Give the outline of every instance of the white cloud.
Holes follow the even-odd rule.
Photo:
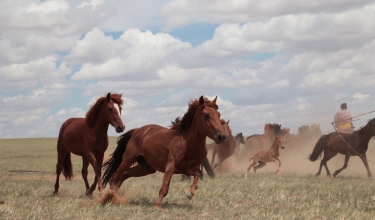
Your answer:
[[[322,0],[311,2],[298,2],[290,0],[276,2],[271,0],[264,0],[226,1],[208,0],[203,2],[198,0],[176,0],[169,2],[161,8],[160,13],[166,17],[165,29],[169,29],[183,26],[192,23],[200,22],[223,23],[243,23],[253,21],[263,21],[268,20],[274,17],[279,17],[291,14],[331,14],[345,12],[362,7],[372,1],[366,0],[352,1],[348,0],[340,1],[326,1]]]
[[[369,94],[363,94],[360,92],[356,92],[358,93],[353,94],[353,98],[359,100],[363,101],[367,100],[370,96]]]
[[[270,89],[278,89],[285,88],[289,86],[289,80],[285,79],[281,80],[280,80],[270,85],[265,86],[265,88]]]

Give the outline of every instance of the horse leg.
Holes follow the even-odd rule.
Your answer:
[[[82,177],[84,181],[86,189],[86,195],[90,195],[88,193],[90,188],[89,187],[88,179],[87,178],[88,174],[88,170],[89,162],[87,158],[83,156],[82,155],[82,160],[83,164],[82,165],[82,169],[81,171]]]
[[[257,163],[255,159],[254,159],[252,164],[249,165],[247,169],[247,171],[245,175],[245,178],[247,178],[248,173],[251,168],[255,166],[258,162]],[[255,169],[254,172],[255,174]]]
[[[191,200],[195,193],[195,191],[198,187],[198,183],[201,173],[199,169],[194,171],[194,179],[192,184],[189,189],[188,188],[185,192],[185,195]]]
[[[275,174],[279,174],[280,168],[280,166],[278,160],[277,160],[273,158],[270,159],[275,163],[277,167],[277,172],[276,170]]]
[[[256,173],[256,170],[261,168],[265,166],[267,164],[261,161],[259,161],[259,164],[252,169],[254,169],[254,173]]]
[[[66,148],[62,146],[61,145],[60,149],[58,145],[58,160],[56,166],[56,180],[54,188],[55,188],[54,193],[56,195],[58,194],[59,184],[59,178],[62,170],[63,162],[68,152]]]
[[[161,208],[160,206],[164,197],[168,194],[168,193],[170,182],[175,170],[175,167],[174,160],[172,160],[167,163],[165,172],[163,178],[162,186],[160,190],[159,191],[159,197],[157,202],[156,205],[157,208]],[[196,181],[196,179],[194,176],[194,181]]]
[[[136,161],[137,159],[137,155],[129,155],[125,153],[123,156],[125,156],[122,161],[120,165],[117,170],[113,174],[110,181],[110,189],[115,191],[117,193],[122,183],[123,175]]]
[[[86,195],[91,195],[92,193],[95,189],[96,184],[98,183],[98,188],[100,193],[102,193],[103,189],[103,187],[101,177],[101,165],[104,155],[98,155],[98,158],[95,157],[94,154],[90,153],[89,152],[88,159],[93,168],[94,169],[96,178],[95,179],[93,184],[88,192],[86,192]],[[100,162],[100,166],[99,164]],[[93,187],[95,188],[92,188]]]
[[[368,177],[371,179],[373,179],[373,177],[368,165],[366,154],[362,155],[362,157],[360,157],[364,164],[367,170]]]
[[[331,148],[325,147],[324,148],[324,156],[322,160],[321,161],[321,166],[322,166],[324,166],[326,170],[326,175],[329,177],[331,177],[331,174],[328,168],[327,163],[330,159],[337,155],[337,152],[336,152],[332,150],[328,150]],[[320,174],[320,172],[318,172],[317,174],[318,177],[318,173]],[[321,169],[321,168],[320,166],[320,171]]]
[[[148,165],[144,165],[138,164],[136,166],[129,168],[126,172],[122,174],[121,179],[121,183],[127,179],[131,177],[140,177],[155,173],[156,171],[155,169]]]
[[[323,165],[323,158],[320,162],[319,170],[318,171],[315,175],[316,176],[320,176]]]
[[[214,164],[215,166],[214,162],[216,154],[216,151],[214,146],[212,153],[211,164],[211,165],[213,168],[214,169],[215,167]]]
[[[100,168],[99,171],[99,177],[101,177],[101,168],[103,162],[104,154],[104,153],[102,154],[97,154],[96,157],[97,167],[99,167]],[[95,190],[97,183],[98,185],[98,189],[101,193],[100,186],[101,185],[102,185],[101,180],[100,178],[95,178],[93,183],[90,188],[91,193],[92,192]],[[99,179],[100,181],[101,184],[100,185],[99,183]],[[102,187],[101,187],[102,189],[104,188]]]
[[[333,175],[333,177],[335,177],[343,170],[347,168],[348,163],[350,156],[350,154],[348,153],[345,154],[345,159],[344,166],[340,169],[336,170]]]

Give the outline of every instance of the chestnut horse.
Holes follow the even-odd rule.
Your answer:
[[[54,194],[58,194],[59,184],[59,177],[62,170],[66,180],[71,180],[73,176],[70,152],[71,153],[81,156],[83,161],[82,170],[82,177],[85,183],[86,189],[86,195],[91,195],[95,189],[97,182],[100,193],[103,189],[101,178],[101,170],[104,154],[108,146],[108,138],[107,134],[109,125],[110,124],[114,127],[118,133],[122,132],[125,128],[120,115],[121,113],[121,105],[123,104],[122,95],[108,93],[107,96],[100,97],[87,113],[85,118],[70,118],[63,123],[60,129],[57,144],[58,159],[56,167],[56,180]],[[96,177],[92,186],[90,187],[87,179],[89,162],[91,164],[95,172]]]
[[[224,124],[223,122],[222,124],[223,128],[229,133],[229,137],[223,143],[219,144],[214,143],[213,146],[212,156],[211,161],[211,167],[212,165],[214,170],[218,165],[221,169],[222,162],[231,156],[235,151],[237,147],[237,142],[238,144],[238,148],[241,141],[241,140],[237,141],[236,140],[234,136],[233,138],[232,132],[229,126],[229,119],[226,123],[223,119]],[[219,160],[216,164],[214,163],[216,154],[218,155]],[[244,145],[244,139],[241,132],[242,139],[242,142]]]
[[[258,151],[267,149],[267,147],[271,145],[275,136],[280,135],[281,129],[281,125],[267,123],[264,127],[264,132],[262,135],[256,134],[252,135],[248,137],[241,154],[240,160],[242,160],[248,156],[248,155]],[[278,128],[276,133],[275,127],[277,126]]]
[[[245,177],[246,178],[249,171],[253,166],[254,168],[254,173],[256,173],[256,170],[261,168],[265,166],[267,162],[272,162],[276,163],[277,167],[277,172],[276,170],[275,174],[278,174],[280,170],[281,162],[278,158],[280,156],[279,152],[279,148],[285,149],[283,142],[284,138],[280,136],[276,136],[269,150],[265,151],[261,151],[254,155],[255,156],[249,159],[249,160],[253,159],[253,163],[249,165],[246,172]]]
[[[144,176],[155,173],[156,171],[163,172],[164,175],[156,207],[160,208],[163,199],[168,193],[170,182],[173,174],[184,174],[189,176],[194,175],[194,179],[192,184],[189,189],[185,191],[185,195],[190,199],[193,197],[198,186],[198,182],[201,175],[200,165],[207,155],[206,144],[206,136],[212,139],[218,144],[223,142],[228,137],[228,133],[224,130],[220,122],[220,115],[216,101],[216,97],[212,102],[202,96],[197,100],[191,101],[187,112],[182,118],[180,123],[175,124],[169,129],[153,124],[130,130],[121,136],[118,142],[118,145],[112,156],[103,166],[105,170],[103,177],[103,185],[110,183],[110,188],[109,195],[117,193],[123,181],[131,177],[137,177]],[[104,196],[104,202],[112,197],[110,196]],[[134,162],[138,162],[136,166],[130,167]]]
[[[327,176],[331,177],[330,171],[327,166],[327,162],[338,153],[345,155],[345,159],[344,166],[334,172],[333,177],[337,176],[341,171],[347,167],[350,156],[359,156],[363,162],[367,170],[368,177],[373,178],[370,170],[368,164],[366,154],[371,137],[375,137],[375,118],[372,119],[363,127],[351,134],[338,133],[334,132],[324,135],[319,139],[314,148],[312,153],[309,157],[309,161],[316,161],[324,150],[324,156],[321,161],[318,173],[315,175],[319,176],[321,172],[322,166],[324,166],[327,172]]]

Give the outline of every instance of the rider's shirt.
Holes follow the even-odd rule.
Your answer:
[[[352,115],[351,114],[347,109],[343,109],[335,114],[334,119],[334,124],[337,129],[337,131],[344,133],[353,133],[352,119]]]

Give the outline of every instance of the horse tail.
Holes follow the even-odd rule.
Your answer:
[[[211,178],[215,178],[216,175],[215,174],[210,164],[208,159],[206,158],[208,157],[206,157],[201,164],[202,164],[202,165],[205,169],[207,173]]]
[[[323,137],[324,137],[326,136],[322,136],[317,142],[314,148],[312,153],[310,154],[309,159],[309,160],[313,162],[317,160],[321,155],[323,151]]]
[[[72,180],[73,176],[72,167],[71,158],[71,154],[72,153],[68,152],[63,161],[62,171],[64,176],[66,180]]]
[[[122,157],[126,149],[127,144],[130,139],[135,131],[136,131],[136,129],[132,129],[125,133],[119,137],[117,143],[117,147],[114,152],[110,155],[112,157],[102,165],[102,169],[105,169],[102,179],[102,182],[104,188],[106,185],[110,180],[112,176],[116,171],[120,165],[122,161]]]

